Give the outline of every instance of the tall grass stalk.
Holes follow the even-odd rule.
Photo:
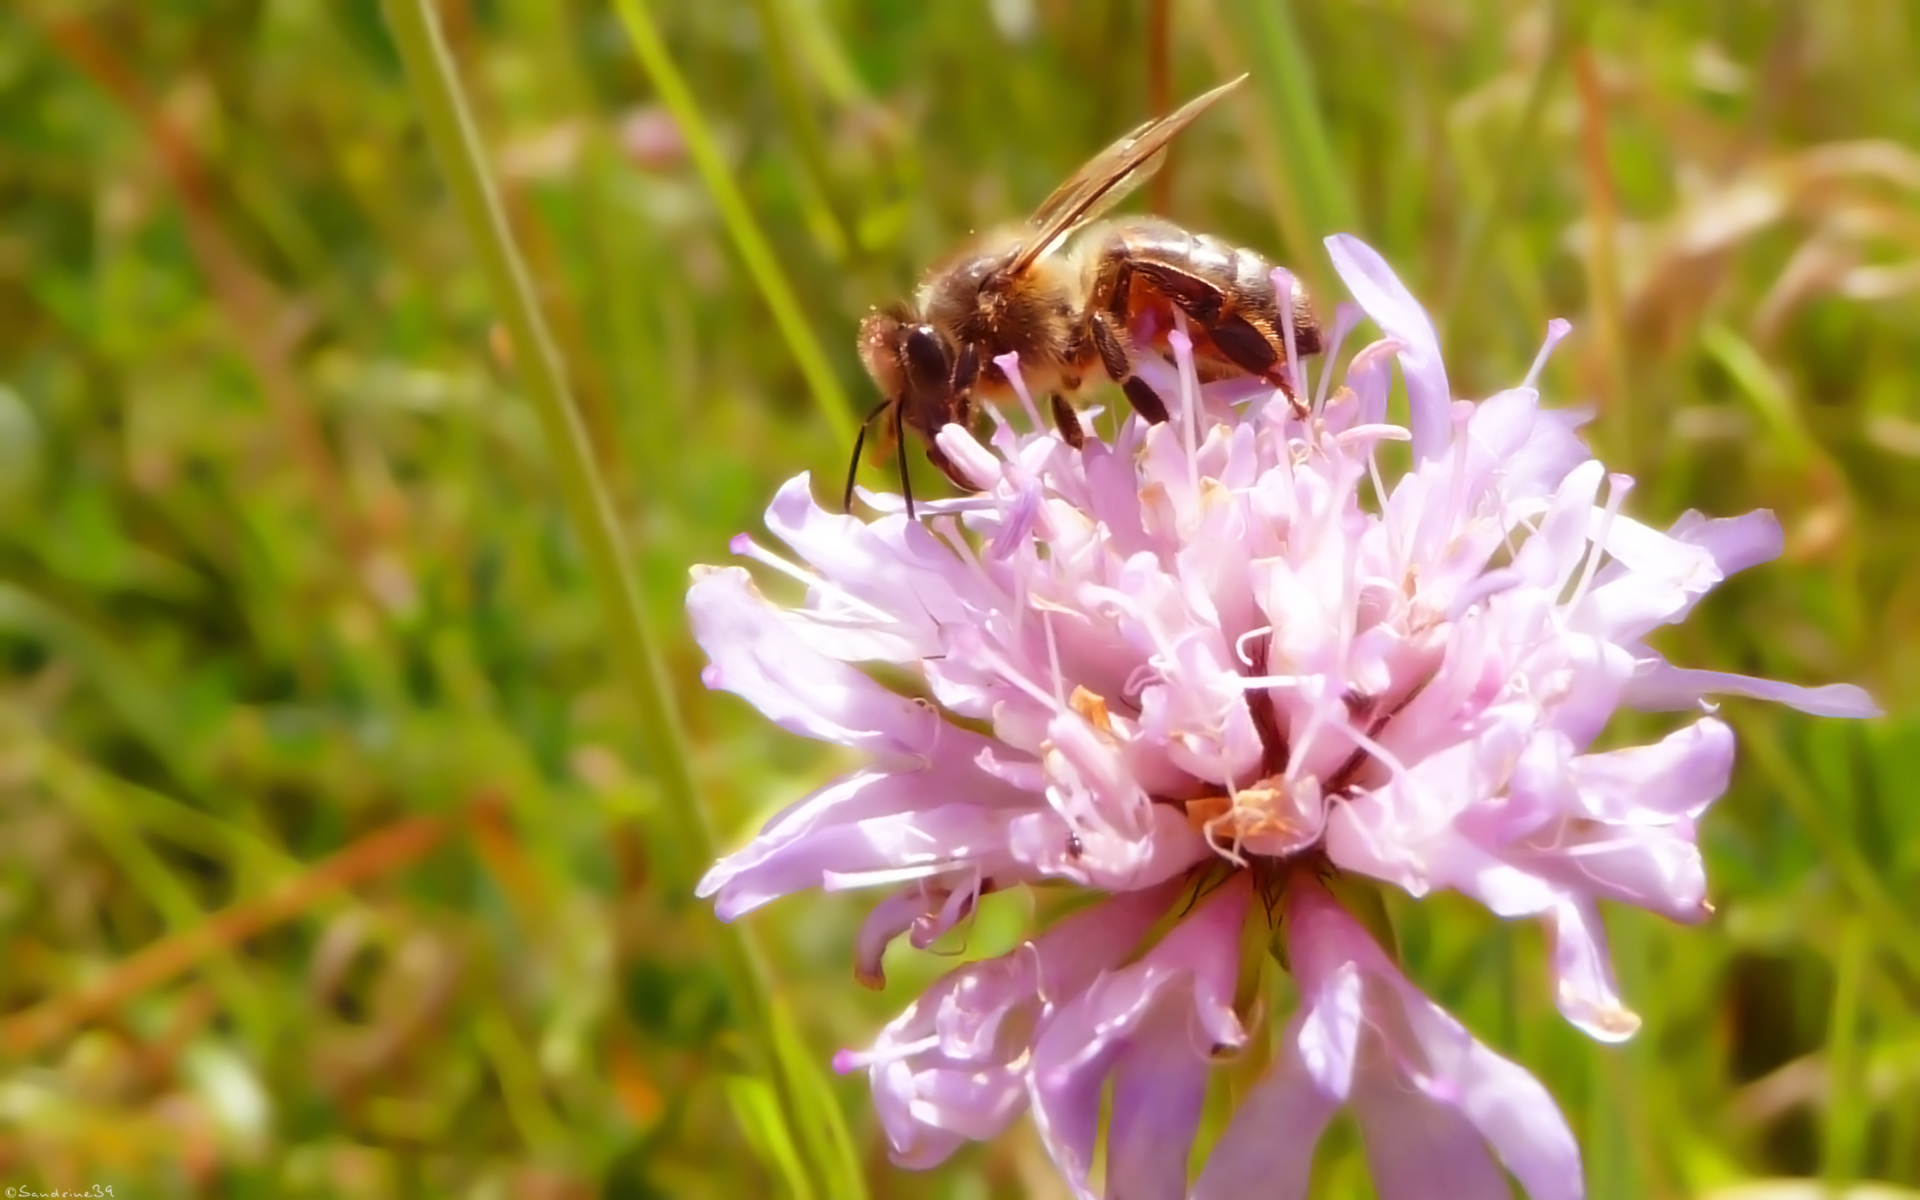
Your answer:
[[[657,858],[671,875],[664,890],[679,896],[689,892],[688,868],[712,860],[714,837],[696,792],[685,735],[663,665],[646,627],[638,584],[629,566],[631,559],[580,416],[569,395],[564,368],[536,302],[531,284],[484,161],[478,137],[430,0],[385,0],[384,8],[429,133],[512,342],[513,358],[542,424],[572,522],[603,604],[615,663],[635,707],[641,741],[662,786],[665,816],[675,851]],[[781,1062],[768,1019],[770,984],[749,930],[733,925],[722,936],[735,995],[747,1011],[744,1023],[757,1068],[775,1071]]]

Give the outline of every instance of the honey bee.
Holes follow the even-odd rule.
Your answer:
[[[977,402],[1011,395],[1011,385],[994,358],[1015,351],[1024,381],[1036,396],[1045,394],[1059,435],[1077,450],[1085,434],[1069,398],[1099,374],[1116,382],[1139,415],[1156,424],[1170,418],[1165,402],[1133,369],[1142,350],[1164,351],[1178,312],[1188,321],[1198,370],[1204,380],[1249,376],[1268,381],[1293,400],[1286,330],[1291,323],[1293,352],[1304,356],[1320,352],[1320,331],[1304,289],[1296,282],[1283,302],[1274,284],[1271,264],[1258,253],[1153,217],[1099,218],[1161,166],[1169,143],[1217,100],[1246,80],[1244,74],[1120,138],[1061,184],[1025,222],[976,237],[926,273],[911,300],[871,312],[860,325],[857,350],[883,397],[860,426],[843,501],[849,511],[866,431],[878,419],[891,424],[909,517],[914,516],[903,431],[911,427],[924,439],[929,460],[963,490],[975,490],[933,440],[948,422],[970,426]]]

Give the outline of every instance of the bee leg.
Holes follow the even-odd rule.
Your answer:
[[[868,429],[872,423],[893,401],[881,400],[863,419],[859,427],[849,466],[843,499],[843,512],[851,513],[861,453]]]
[[[912,494],[904,428],[904,403],[894,407],[894,430],[899,474],[908,517],[910,522],[916,519]]]
[[[1271,337],[1241,316],[1230,314],[1206,328],[1218,349],[1237,366],[1273,385],[1285,395],[1295,416],[1305,418],[1308,407],[1295,394],[1292,378],[1282,347],[1277,347]]]
[[[1251,320],[1228,292],[1208,280],[1159,264],[1142,263],[1133,268],[1146,277],[1154,291],[1179,308],[1196,325],[1207,334],[1221,354],[1244,372],[1270,383],[1286,395],[1296,416],[1305,416],[1305,407],[1295,395],[1282,341],[1278,335]]]
[[[977,379],[979,367],[979,351],[976,343],[970,342],[963,344],[955,358],[952,374],[949,381],[951,389],[956,397],[964,397],[968,395]]]
[[[980,349],[978,344],[970,342],[962,345],[955,357],[953,369],[949,381],[950,396],[949,415],[951,422],[972,430],[974,411],[971,391],[979,376]],[[953,479],[955,473],[942,454],[940,460],[943,470]],[[929,442],[929,457],[933,456],[938,450]],[[962,485],[968,490],[975,490],[967,485]]]
[[[1171,418],[1168,409],[1152,387],[1133,373],[1130,354],[1123,334],[1115,317],[1110,312],[1096,311],[1090,317],[1090,333],[1104,370],[1120,386],[1133,408],[1151,423],[1165,423]]]
[[[1064,441],[1075,450],[1084,448],[1085,434],[1077,413],[1061,394],[1053,393],[1050,397],[1051,413],[1056,427]]]

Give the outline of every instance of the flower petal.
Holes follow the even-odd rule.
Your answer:
[[[1707,695],[1734,695],[1779,702],[1811,715],[1846,718],[1868,718],[1883,715],[1883,711],[1862,688],[1847,683],[1809,687],[1715,671],[1679,668],[1650,653],[1640,659],[1622,697],[1625,704],[1646,711],[1669,711],[1696,708]]]
[[[1456,1108],[1479,1132],[1533,1200],[1579,1200],[1585,1194],[1578,1145],[1550,1092],[1524,1068],[1488,1049],[1391,967],[1380,976],[1398,993],[1403,1015],[1414,1042],[1398,1047],[1396,1057],[1424,1059],[1427,1068],[1415,1082],[1433,1101]]]
[[[1769,510],[1757,510],[1732,518],[1708,518],[1693,509],[1679,517],[1668,532],[1672,537],[1707,550],[1723,575],[1729,575],[1778,557],[1784,549],[1784,534],[1778,521]]]
[[[1734,755],[1733,730],[1722,721],[1708,718],[1673,733],[1654,744],[1577,757],[1570,765],[1571,781],[1581,811],[1595,819],[1612,822],[1667,821],[1680,817],[1698,817],[1728,786]]]
[[[1450,438],[1449,412],[1451,396],[1435,328],[1428,314],[1377,252],[1351,235],[1337,234],[1325,239],[1333,265],[1354,298],[1381,330],[1401,343],[1399,355],[1408,390],[1413,450],[1416,460],[1445,454]]]
[[[1371,1120],[1365,1106],[1382,1106],[1375,1127],[1385,1130],[1389,1122],[1406,1119],[1395,1100],[1414,1088],[1434,1105],[1458,1111],[1536,1200],[1579,1200],[1583,1193],[1577,1142],[1547,1090],[1523,1069],[1489,1050],[1409,982],[1368,934],[1318,883],[1296,874],[1288,886],[1286,917],[1288,943],[1304,995],[1347,962],[1354,964],[1369,980],[1366,1027],[1377,1041],[1375,1052],[1364,1052],[1354,1079],[1355,1100],[1364,1130]],[[1448,1195],[1501,1194],[1478,1192],[1477,1159],[1461,1145],[1458,1125],[1448,1117],[1427,1118],[1409,1127],[1418,1131],[1404,1152],[1382,1145],[1376,1158],[1375,1142],[1392,1138],[1368,1139],[1383,1199],[1430,1194],[1433,1178],[1448,1178]],[[1428,1165],[1426,1192],[1413,1187],[1421,1160]],[[1458,1190],[1448,1170],[1463,1171]]]
[[[1299,1020],[1283,1036],[1280,1062],[1241,1100],[1227,1128],[1213,1148],[1194,1188],[1192,1200],[1241,1200],[1250,1196],[1268,1200],[1304,1200],[1307,1194],[1316,1143],[1339,1106],[1341,1098],[1327,1094],[1315,1082],[1297,1048]]]
[[[967,964],[943,977],[883,1030],[870,1051],[838,1053],[834,1064],[841,1073],[867,1067],[877,1109],[897,1162],[914,1167],[934,1166],[966,1140],[985,1140],[1002,1132],[1028,1105],[1027,1073],[1021,1067],[1052,1009],[1081,995],[1096,977],[1124,959],[1177,895],[1173,887],[1109,900],[1071,915],[1039,937],[998,958]]]
[[[1625,1041],[1639,1029],[1642,1020],[1622,1004],[1613,975],[1605,934],[1597,908],[1591,901],[1567,900],[1557,907],[1552,918],[1553,969],[1556,979],[1556,1004],[1567,1020],[1598,1041],[1611,1044]]]
[[[946,725],[933,710],[886,690],[858,670],[824,656],[808,644],[760,594],[744,568],[696,568],[686,602],[693,635],[711,660],[702,677],[708,687],[738,694],[780,726],[803,736],[844,745],[883,758],[924,757]]]
[[[1188,1160],[1200,1120],[1209,1071],[1209,1061],[1195,1054],[1188,1037],[1186,1013],[1163,1004],[1132,1038],[1115,1064],[1108,1130],[1105,1196],[1109,1200],[1183,1200],[1187,1193]]]
[[[1060,1008],[1035,1046],[1030,1085],[1034,1117],[1048,1150],[1078,1196],[1092,1198],[1088,1177],[1097,1141],[1100,1110],[1108,1076],[1142,1039],[1178,1039],[1172,1048],[1148,1053],[1163,1063],[1180,1051],[1202,1075],[1214,1045],[1238,1046],[1246,1035],[1231,1007],[1238,966],[1239,932],[1250,892],[1242,875],[1217,889],[1136,964],[1101,978],[1085,994]],[[1183,1180],[1191,1132],[1176,1146],[1180,1175]],[[1151,1148],[1163,1158],[1175,1155],[1173,1143],[1157,1138]],[[1149,1177],[1157,1180],[1171,1176],[1172,1168],[1162,1161]],[[1184,1074],[1173,1082],[1179,1096],[1193,1081]],[[1210,1042],[1194,1046],[1196,1028]],[[1163,1013],[1173,1014],[1171,1023],[1153,1018]],[[1129,1104],[1143,1103],[1135,1094]]]
[[[1474,1124],[1459,1110],[1432,1102],[1428,1096],[1407,1086],[1385,1062],[1370,1062],[1357,1078],[1353,1106],[1360,1127],[1373,1185],[1380,1200],[1430,1200],[1440,1180],[1446,1200],[1510,1200],[1511,1191]]]
[[[715,912],[724,921],[731,921],[775,899],[815,885],[830,890],[972,872],[978,877],[995,874],[1015,875],[1007,830],[1017,813],[961,803],[948,805],[818,827],[794,838],[776,843],[761,839],[715,865],[700,882],[699,895],[716,897]]]
[[[799,612],[810,627],[808,644],[841,661],[898,661],[940,654],[939,627],[968,619],[968,601],[976,601],[979,581],[919,523],[888,519],[871,523],[823,508],[813,498],[809,474],[803,473],[782,486],[764,514],[768,531],[781,540],[831,585],[810,589],[807,607]]]

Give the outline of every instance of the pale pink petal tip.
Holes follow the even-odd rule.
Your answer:
[[[1325,239],[1333,265],[1354,298],[1381,330],[1401,344],[1400,358],[1408,389],[1413,450],[1421,458],[1440,454],[1450,440],[1447,413],[1451,398],[1437,334],[1431,318],[1378,252],[1350,235],[1338,234]]]

